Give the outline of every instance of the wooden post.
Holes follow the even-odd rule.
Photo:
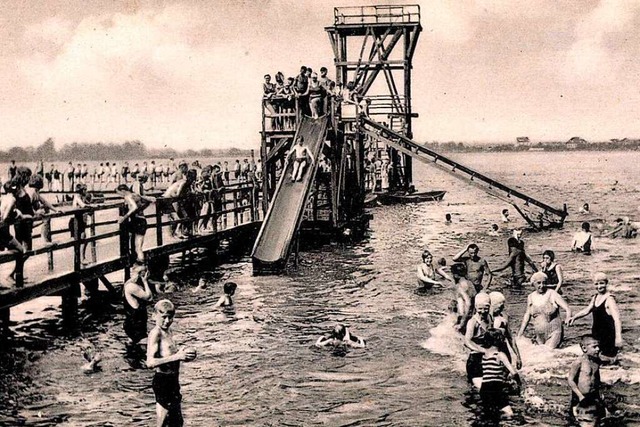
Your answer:
[[[238,210],[237,212],[238,204],[238,199],[237,195],[238,193],[238,189],[234,189],[233,194],[233,206],[234,222],[234,226],[238,226]]]
[[[162,218],[162,210],[159,204],[164,203],[160,200],[158,200],[155,205],[155,215],[156,223],[155,227],[156,231],[156,242],[158,247],[163,246],[163,241]]]
[[[74,215],[75,220],[73,224],[74,246],[74,271],[79,272],[82,267],[82,260],[81,247],[82,243],[81,238],[81,234],[79,229],[79,225],[83,220],[83,212],[75,212]]]
[[[10,319],[10,308],[3,308],[5,309],[0,309],[0,339],[3,339],[7,337],[9,331]]]
[[[253,222],[256,220],[256,203],[255,190],[257,186],[254,183],[251,187],[249,195],[250,199],[250,221]]]
[[[79,283],[76,282],[62,292],[62,301],[61,308],[62,312],[63,324],[66,327],[71,327],[75,325],[77,319],[78,309],[78,298],[80,294],[80,288]]]
[[[91,237],[97,236],[96,235],[96,229],[95,222],[96,224],[95,215],[95,211],[92,211],[90,216],[91,220]],[[91,241],[91,252],[92,262],[95,263],[97,262],[96,240]]]
[[[121,223],[119,227],[120,258],[124,261],[125,268],[124,269],[124,281],[128,280],[130,277],[130,263],[131,263],[129,247],[129,234],[125,228],[124,223]],[[121,206],[118,208],[119,212],[119,216],[123,216],[127,213],[127,209],[125,206]]]
[[[44,240],[48,244],[52,244],[51,223],[51,219],[47,216],[43,221],[42,232]],[[48,271],[54,271],[54,265],[53,250],[51,250],[47,253],[48,261]]]

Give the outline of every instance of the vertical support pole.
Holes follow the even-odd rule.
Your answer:
[[[158,204],[164,203],[159,199],[155,204],[155,218],[156,222],[155,226],[156,234],[156,243],[158,247],[163,246],[163,241],[162,218],[162,210]]]
[[[250,205],[250,221],[253,222],[256,220],[256,202],[255,191],[256,187],[255,184],[252,184],[249,194],[250,200],[249,207]]]
[[[74,247],[73,245],[74,253],[74,272],[79,273],[82,267],[82,262],[81,245],[82,247],[81,234],[79,228],[79,224],[81,224],[83,220],[83,212],[75,212],[74,215],[73,233],[74,237]]]
[[[46,217],[43,222],[42,232],[44,240],[47,244],[51,244],[52,242],[51,223],[51,219],[48,217]],[[47,254],[48,262],[48,270],[53,272],[54,268],[54,262],[53,251],[50,247]]]
[[[124,281],[128,280],[130,277],[130,264],[129,237],[123,222],[119,227],[120,258],[124,261],[125,268],[124,269]],[[124,206],[118,206],[119,216],[124,216],[128,209]]]
[[[78,309],[78,298],[80,295],[80,286],[78,282],[75,282],[62,292],[62,298],[61,308],[62,312],[63,324],[66,327],[71,327],[75,325],[77,319]]]
[[[95,215],[95,211],[92,211],[90,216],[91,220],[91,237],[95,237],[96,235],[96,227],[95,222],[96,224]],[[97,255],[96,240],[91,241],[91,252],[92,262],[95,263],[97,262]]]
[[[0,309],[0,341],[8,336],[10,321],[10,308],[2,308],[4,309]]]
[[[412,126],[411,91],[411,46],[411,31],[405,27],[403,35],[404,41],[404,50],[403,54],[404,62],[404,89],[405,125],[405,136],[410,139],[413,139]],[[404,169],[405,179],[405,188],[407,188],[412,181],[412,159],[410,155],[403,154],[405,170]]]
[[[233,206],[234,222],[234,226],[238,226],[238,191],[240,191],[236,188],[233,192]]]

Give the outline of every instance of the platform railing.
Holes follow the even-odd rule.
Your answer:
[[[0,266],[17,261],[15,275],[15,288],[25,287],[26,282],[24,272],[33,273],[40,267],[33,262],[36,256],[46,254],[47,258],[46,268],[50,274],[67,272],[71,269],[76,272],[104,263],[114,261],[114,257],[128,267],[131,263],[131,255],[133,251],[128,233],[124,224],[119,224],[119,218],[127,212],[127,206],[121,201],[42,215],[33,220],[19,220],[15,223],[27,221],[34,223],[36,227],[48,222],[41,232],[33,233],[32,238],[34,242],[41,238],[43,243],[21,254],[0,253]],[[219,231],[260,220],[262,210],[258,208],[260,196],[255,185],[246,182],[226,186],[221,191],[221,210],[214,210],[209,214],[198,214],[189,218],[164,220],[162,211],[158,205],[175,202],[184,203],[192,203],[198,201],[204,203],[213,203],[212,199],[203,194],[196,193],[181,197],[166,198],[160,197],[156,199],[155,211],[144,216],[150,221],[147,226],[147,230],[152,230],[154,235],[147,233],[146,242],[155,242],[155,246],[146,244],[144,250],[152,250],[176,242],[167,242],[164,235],[166,227],[187,223],[193,223],[197,226],[201,219],[210,219],[214,229],[205,235],[215,234]],[[101,242],[108,246],[107,239],[117,239],[118,244],[111,242],[111,253],[102,253],[103,257],[98,256],[98,250]],[[72,219],[86,223],[86,234],[82,237],[78,227],[74,227]],[[82,255],[84,245],[87,245],[88,256],[84,260]],[[54,239],[63,234],[69,235],[68,239]],[[73,254],[70,264],[69,249]],[[65,270],[56,272],[58,266]],[[59,266],[66,260],[66,267]]]
[[[363,24],[408,23],[420,23],[420,5],[375,5],[373,6],[351,6],[334,8],[334,25]]]

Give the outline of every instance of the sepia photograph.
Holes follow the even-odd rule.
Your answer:
[[[509,1],[505,0],[345,0],[338,2],[300,0],[2,0],[0,12],[0,426],[141,427],[241,427],[640,426],[640,238],[640,0]]]

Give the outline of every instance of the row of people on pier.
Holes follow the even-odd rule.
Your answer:
[[[77,163],[69,162],[66,168],[63,169],[52,163],[48,169],[44,168],[42,160],[37,163],[34,174],[43,177],[43,189],[55,192],[73,192],[77,184],[85,184],[95,191],[113,189],[120,184],[132,184],[138,181],[144,181],[146,186],[153,188],[164,186],[175,182],[180,163],[171,158],[166,162],[146,161],[133,163],[132,167],[127,160],[120,166],[114,162],[103,162],[97,163],[90,168],[86,163]],[[242,160],[238,159],[234,162],[222,161],[216,162],[222,172],[223,179],[227,185],[233,182],[252,181],[252,174],[261,174],[261,161],[246,158]],[[17,174],[18,166],[13,160],[8,169],[8,180],[13,179]],[[200,177],[203,168],[198,160],[194,160],[191,165]]]

